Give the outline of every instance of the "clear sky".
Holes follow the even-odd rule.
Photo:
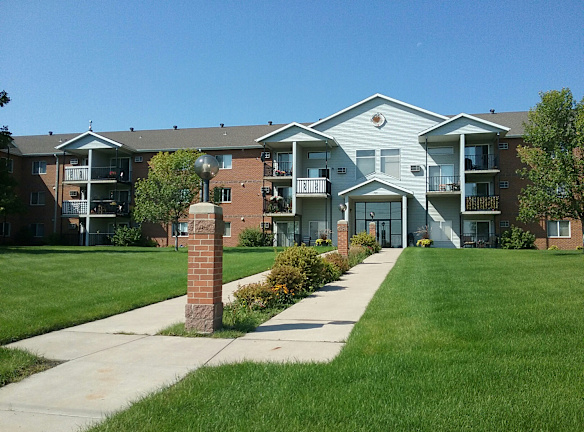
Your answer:
[[[2,25],[0,29],[0,89],[6,90],[13,101],[0,110],[0,125],[8,125],[14,135],[83,132],[91,119],[95,131],[154,129],[219,126],[317,121],[378,92],[441,114],[473,113],[527,110],[538,102],[540,91],[570,87],[578,100],[584,96],[584,4],[583,0],[513,1],[253,1],[1,0]]]

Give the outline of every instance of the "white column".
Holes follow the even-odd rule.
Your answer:
[[[92,193],[91,189],[92,183],[92,165],[93,167],[92,158],[92,149],[89,149],[88,153],[88,157],[87,190],[87,214],[85,232],[85,244],[89,245],[90,234],[91,216],[90,217],[91,211],[91,199]]]
[[[344,204],[346,207],[346,209],[343,215],[345,221],[349,222],[349,198],[347,195],[345,198]]]
[[[407,246],[407,238],[408,228],[407,207],[407,196],[403,194],[402,199],[402,248],[408,247]]]
[[[465,211],[465,135],[461,133],[460,138],[460,157],[459,155],[460,163],[460,184],[461,192],[460,211],[463,212]]]
[[[298,148],[297,143],[295,140],[292,144],[292,159],[293,163],[292,172],[292,214],[297,214],[296,192],[297,174],[298,166],[300,162],[300,158],[298,154]]]

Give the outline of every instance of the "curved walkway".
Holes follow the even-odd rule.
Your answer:
[[[171,385],[191,371],[205,365],[217,365],[242,361],[309,362],[329,362],[340,352],[354,325],[361,317],[370,301],[401,253],[402,249],[384,249],[353,268],[339,280],[330,284],[258,327],[256,331],[236,339],[186,338],[154,335],[160,330],[184,319],[185,296],[152,305],[108,318],[17,342],[7,346],[22,348],[51,359],[65,361],[61,365],[0,389],[0,432],[17,431],[37,432],[70,431],[103,419],[106,414],[124,409],[133,401],[165,386]],[[237,286],[259,280],[265,276],[266,272],[223,285],[223,298],[226,303]]]

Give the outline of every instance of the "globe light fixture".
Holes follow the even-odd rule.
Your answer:
[[[202,202],[209,202],[209,180],[216,176],[219,170],[219,164],[217,160],[214,156],[208,155],[202,155],[195,161],[194,168],[195,172],[203,181],[203,198]]]
[[[345,204],[341,203],[338,207],[340,211],[344,213],[347,209],[347,206]]]

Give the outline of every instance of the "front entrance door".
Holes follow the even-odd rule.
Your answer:
[[[375,222],[376,226],[376,241],[383,247],[388,247],[401,248],[403,244],[402,233],[402,205],[401,201],[393,201],[389,202],[355,202],[355,232],[358,233],[363,231],[368,232],[369,222]]]

